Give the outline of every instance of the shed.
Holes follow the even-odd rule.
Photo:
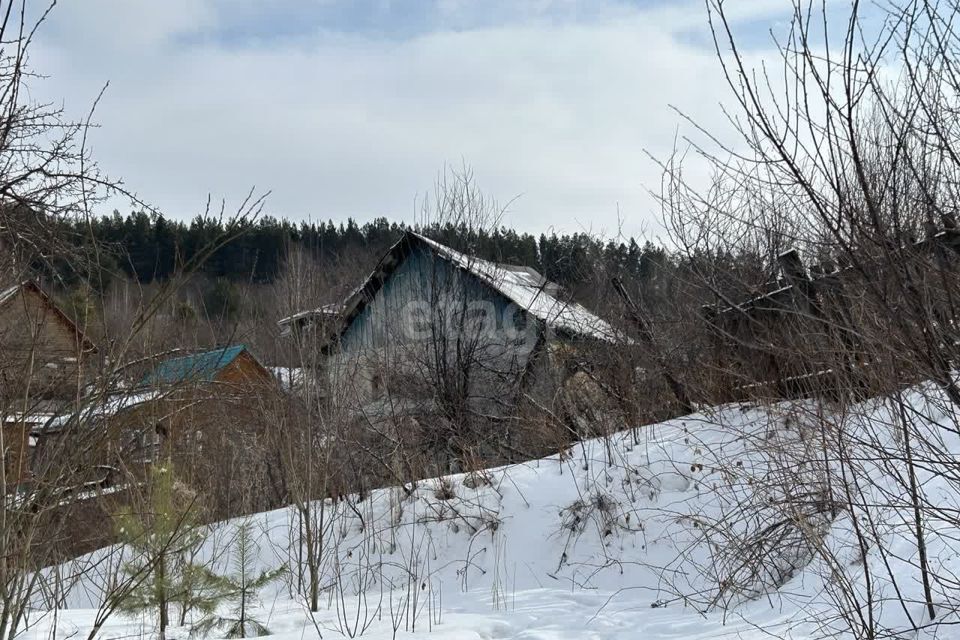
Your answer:
[[[214,382],[237,384],[275,384],[274,376],[241,344],[165,359],[158,363],[156,367],[142,378],[138,386],[145,387],[169,387],[178,385]]]

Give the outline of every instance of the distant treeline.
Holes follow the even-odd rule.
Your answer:
[[[308,251],[320,261],[331,260],[358,252],[380,253],[398,239],[406,228],[412,228],[444,244],[486,259],[534,267],[551,280],[567,285],[578,281],[599,263],[619,274],[642,281],[654,265],[665,258],[664,251],[648,242],[641,245],[633,239],[614,242],[604,242],[586,234],[534,235],[502,227],[492,230],[470,230],[454,225],[422,227],[410,227],[380,218],[360,225],[351,218],[344,222],[292,222],[265,216],[235,239],[218,249],[202,266],[201,272],[215,278],[269,284],[282,273],[287,255],[295,248]],[[105,248],[108,259],[105,271],[115,275],[123,274],[142,283],[167,279],[226,230],[222,223],[199,217],[188,223],[140,212],[125,215],[116,212],[91,221],[72,223],[70,234],[78,244],[93,244]],[[58,266],[63,281],[75,280],[79,274],[71,274],[69,263]],[[110,279],[105,273],[99,279]]]

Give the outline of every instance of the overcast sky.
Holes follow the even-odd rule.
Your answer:
[[[35,94],[61,101],[73,116],[82,117],[105,82],[111,82],[95,116],[101,125],[91,142],[101,166],[171,217],[190,218],[202,210],[207,194],[235,203],[253,186],[270,191],[268,214],[295,219],[413,219],[418,195],[428,191],[444,164],[471,164],[483,190],[503,203],[516,197],[504,222],[526,232],[589,230],[610,235],[622,219],[626,233],[656,232],[657,206],[646,190],[659,186],[659,171],[645,154],[666,155],[672,146],[681,121],[669,108],[674,104],[709,126],[723,122],[718,106],[728,98],[710,45],[702,0],[635,0],[631,2],[554,0],[62,0],[38,38],[31,63],[50,78],[33,86]],[[770,46],[768,30],[785,19],[786,0],[735,0],[738,28],[756,50]]]

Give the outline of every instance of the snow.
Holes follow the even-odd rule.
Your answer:
[[[583,335],[612,342],[623,341],[622,336],[610,325],[576,302],[559,300],[554,294],[560,288],[529,268],[519,268],[495,263],[463,254],[417,233],[409,232],[414,236],[457,265],[477,275],[517,305],[551,327],[568,331],[576,335]]]
[[[272,366],[267,368],[275,377],[284,391],[295,391],[303,385],[306,376],[303,368],[295,367]]]
[[[130,486],[125,484],[104,487],[102,482],[92,481],[72,487],[66,487],[54,491],[55,495],[66,496],[55,502],[56,506],[63,506],[97,499],[127,490]],[[32,507],[33,494],[28,491],[11,496],[7,503],[10,508],[19,509]]]
[[[362,500],[327,502],[320,611],[310,614],[296,588],[297,524],[294,509],[282,509],[250,517],[261,537],[260,569],[290,564],[292,576],[261,594],[260,619],[281,640],[324,637],[570,640],[584,638],[603,640],[694,638],[856,637],[857,632],[838,610],[839,584],[860,599],[866,594],[865,569],[870,570],[877,626],[890,637],[939,638],[960,637],[957,617],[945,612],[934,626],[925,624],[910,512],[896,502],[897,485],[886,481],[878,462],[864,454],[862,476],[863,504],[878,504],[883,495],[891,506],[873,508],[877,534],[864,559],[852,527],[867,513],[851,508],[828,517],[822,509],[798,519],[819,553],[787,530],[763,563],[763,575],[752,575],[739,562],[749,548],[745,543],[777,517],[786,492],[816,492],[817,470],[789,463],[817,445],[823,424],[840,425],[848,435],[872,428],[882,446],[893,445],[897,436],[883,427],[894,423],[890,408],[880,401],[865,402],[840,415],[809,400],[762,407],[736,404],[578,444],[557,455],[523,464],[421,481],[409,493],[400,487],[376,490]],[[28,633],[48,639],[55,624],[59,637],[87,636],[109,576],[104,567],[119,566],[123,550],[113,546],[56,568],[71,588],[56,615],[38,600]],[[940,576],[960,575],[960,556],[952,541],[960,539],[952,525],[930,519],[926,540]],[[934,429],[957,419],[930,385],[922,385],[906,396],[919,427]],[[228,543],[240,521],[216,524],[200,555],[220,567],[229,565]],[[105,638],[137,637],[155,632],[154,619],[112,616],[99,634]],[[919,479],[926,494],[948,507],[960,504],[960,494],[941,475],[925,470]],[[942,611],[958,602],[953,585],[947,579],[933,586]],[[960,435],[942,439],[946,451],[960,451]],[[172,635],[185,638],[189,630],[176,628]],[[906,604],[894,599],[895,587]],[[720,589],[735,581],[738,589]]]
[[[5,304],[9,300],[13,298],[22,288],[23,284],[18,284],[1,291],[0,292],[0,305]]]
[[[107,418],[115,415],[120,412],[154,400],[162,396],[163,392],[156,390],[133,391],[110,394],[102,398],[95,397],[84,406],[78,410],[67,409],[58,413],[43,413],[11,414],[7,421],[16,422],[23,422],[31,426],[31,432],[36,435],[52,434],[75,421],[100,424],[96,421],[90,422],[93,418]]]
[[[328,317],[335,318],[343,313],[345,306],[341,303],[331,303],[316,308],[298,312],[278,320],[278,324],[282,326],[290,324],[302,319],[317,317]]]

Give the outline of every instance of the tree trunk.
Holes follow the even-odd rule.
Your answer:
[[[168,597],[166,589],[166,559],[162,557],[157,565],[157,573],[156,577],[157,583],[157,596],[159,612],[159,640],[165,640],[165,633],[169,624]]]

